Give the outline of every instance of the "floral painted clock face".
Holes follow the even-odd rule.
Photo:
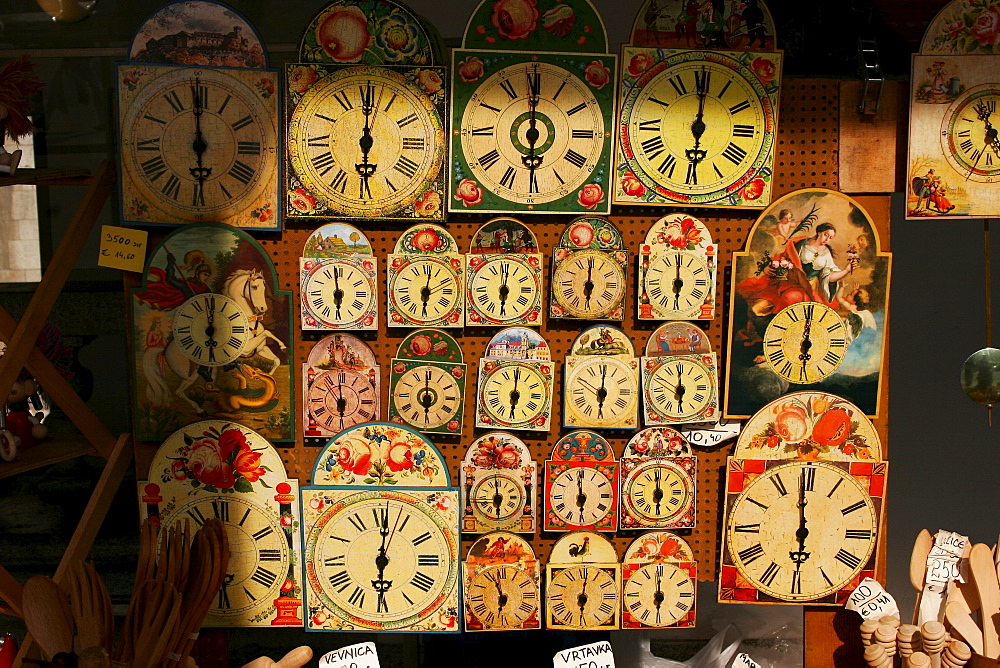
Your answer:
[[[478,538],[471,546],[463,566],[463,590],[466,631],[525,630],[540,628],[540,608],[541,604],[539,564],[528,541],[512,533],[497,531]]]
[[[706,354],[684,355],[668,355],[642,358],[642,383],[646,424],[651,427],[660,424],[677,424],[718,420],[718,374],[716,352]]]
[[[691,320],[712,319],[715,314],[715,293],[717,273],[716,251],[709,229],[699,220],[686,214],[671,214],[662,218],[652,225],[640,250],[639,259],[639,285],[638,306],[640,319],[655,320]]]
[[[462,429],[467,369],[460,346],[454,338],[443,330],[426,329],[415,332],[404,339],[391,363],[389,420],[408,425],[424,433],[458,434]]]
[[[598,531],[611,532],[616,530],[618,525],[619,466],[609,443],[602,437],[591,431],[574,431],[562,438],[554,445],[551,457],[545,463],[545,531],[569,531],[584,527]]]
[[[633,541],[626,550],[622,565],[623,584],[622,589],[622,629],[674,627],[678,628],[693,627],[696,619],[697,571],[690,548],[684,540],[675,534],[664,531],[644,533]]]
[[[476,439],[469,448],[460,468],[461,478],[463,521],[462,528],[464,533],[483,533],[496,530],[503,530],[518,533],[534,533],[536,513],[537,465],[533,460],[526,445],[513,435],[502,432],[491,432]]]
[[[373,330],[378,329],[377,296],[377,260],[372,253],[371,244],[363,232],[345,223],[330,223],[312,232],[307,239],[300,260],[301,323],[303,330],[342,330],[346,329]]]
[[[444,228],[434,225],[417,225],[406,230],[397,242],[393,253],[387,257],[388,305],[388,326],[395,327],[434,326],[448,328],[462,327],[464,321],[465,271],[465,256],[457,252],[454,239]]]
[[[668,427],[650,427],[638,433],[630,440],[620,461],[622,472],[621,494],[622,504],[621,524],[623,528],[691,528],[696,522],[696,497],[697,461],[686,439],[678,432]]]
[[[303,387],[303,416],[305,427],[305,445],[321,446],[333,435],[355,425],[378,420],[381,414],[380,387],[380,371],[374,354],[364,341],[348,334],[331,334],[318,341],[310,351],[308,358],[302,367]]]
[[[560,538],[553,547],[552,554],[546,568],[546,627],[550,629],[618,629],[620,624],[621,592],[621,568],[613,545],[602,535],[589,531],[575,531]]]

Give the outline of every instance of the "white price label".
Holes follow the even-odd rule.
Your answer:
[[[380,668],[376,647],[373,642],[365,642],[334,650],[324,655],[319,661],[320,668]]]
[[[711,447],[736,437],[740,434],[742,426],[741,421],[729,421],[721,419],[716,423],[696,423],[684,425],[678,425],[677,428],[692,446],[705,447]]]
[[[845,606],[847,610],[858,612],[863,619],[877,619],[883,616],[899,616],[899,609],[895,601],[878,582],[870,578],[865,578],[852,593]]]
[[[735,668],[761,668],[760,664],[759,664],[752,659],[745,653],[741,653],[736,656],[732,665]]]
[[[553,668],[615,668],[614,656],[610,642],[603,641],[560,651],[553,658]]]

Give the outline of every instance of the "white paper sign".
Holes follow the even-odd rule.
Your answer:
[[[610,642],[603,641],[561,651],[553,657],[553,668],[616,668],[612,648]]]
[[[878,619],[884,616],[890,616],[899,617],[899,611],[898,606],[890,594],[876,581],[870,578],[865,578],[852,593],[845,606],[847,610],[858,612],[863,619]]]
[[[745,653],[741,653],[736,656],[732,665],[735,668],[761,668],[760,664],[759,664],[752,659]]]
[[[927,557],[923,591],[921,593],[916,622],[920,625],[928,621],[943,621],[945,604],[954,581],[964,582],[959,563],[969,542],[968,537],[952,532],[940,530],[935,534],[934,543]]]
[[[676,427],[692,446],[703,447],[711,447],[736,437],[740,434],[742,426],[741,421],[729,421],[721,419],[716,423],[697,423],[682,425]]]
[[[371,642],[365,642],[334,650],[324,655],[319,662],[320,668],[380,668],[375,644]]]

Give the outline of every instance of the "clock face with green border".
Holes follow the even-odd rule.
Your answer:
[[[452,147],[449,211],[515,212],[537,210],[571,213],[608,213],[611,205],[607,186],[611,154],[616,57],[612,55],[459,51],[453,54]]]

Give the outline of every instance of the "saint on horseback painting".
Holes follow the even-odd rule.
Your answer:
[[[264,249],[243,231],[224,225],[208,223],[187,225],[166,236],[149,257],[141,287],[133,289],[129,303],[132,324],[133,382],[133,408],[137,439],[162,440],[179,427],[207,418],[231,420],[251,428],[274,442],[294,440],[292,373],[290,291],[279,291],[275,269]],[[205,299],[213,293],[229,299]],[[242,314],[229,312],[236,306]],[[216,314],[214,303],[221,304]]]

